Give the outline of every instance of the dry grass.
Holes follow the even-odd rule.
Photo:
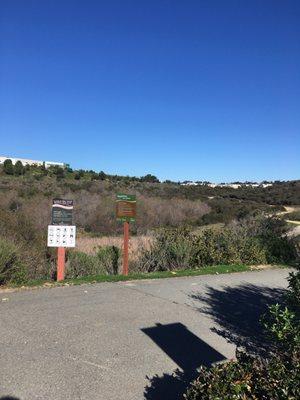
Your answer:
[[[88,254],[95,254],[99,246],[115,246],[122,249],[123,245],[123,236],[110,236],[108,237],[93,238],[89,237],[78,237],[76,245],[76,250],[84,252]],[[142,235],[144,236],[134,236],[130,238],[129,245],[129,254],[132,260],[139,256],[138,255],[141,248],[149,249],[152,240],[151,236]]]

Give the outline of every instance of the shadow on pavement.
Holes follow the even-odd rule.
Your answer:
[[[182,396],[190,382],[197,376],[197,368],[203,365],[208,366],[213,363],[223,361],[224,359],[223,355],[218,352],[186,328],[186,326],[180,323],[173,323],[165,325],[158,324],[152,327],[142,329],[142,331],[152,339],[154,343],[162,349],[178,366],[182,371],[176,369],[173,374],[163,374],[163,376],[156,376],[149,378],[149,383],[144,392],[144,398],[148,400],[161,399],[167,400],[170,399],[174,400],[183,398]]]
[[[1,397],[0,400],[21,400],[17,398],[16,397],[8,396],[7,396],[3,396],[5,397]]]
[[[193,294],[189,297],[206,304],[198,308],[200,312],[210,315],[218,326],[211,330],[225,338],[231,343],[243,348],[251,353],[258,354],[262,354],[271,349],[271,344],[264,333],[260,320],[270,304],[283,301],[282,297],[285,291],[284,289],[275,288],[273,289],[249,284],[245,284],[237,287],[227,287],[219,289],[208,287],[206,293]]]
[[[272,349],[271,344],[265,335],[260,320],[262,315],[267,311],[268,305],[283,301],[284,289],[277,288],[271,289],[267,287],[246,284],[236,287],[225,287],[221,289],[207,287],[206,293],[194,293],[189,296],[194,300],[201,302],[198,309],[201,313],[209,315],[213,320],[216,326],[210,330],[225,338],[231,343],[243,348],[251,353],[262,354]],[[144,398],[148,400],[177,400],[182,399],[190,382],[197,377],[197,369],[200,365],[209,366],[214,363],[225,359],[220,353],[196,336],[180,323],[165,325],[158,324],[153,327],[142,329],[178,366],[181,370],[177,369],[171,374],[166,373],[161,376],[156,375],[151,378],[147,377],[149,382],[144,391]]]

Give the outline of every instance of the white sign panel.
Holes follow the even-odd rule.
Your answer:
[[[48,228],[48,247],[75,247],[76,233],[76,226],[54,225],[49,225]]]

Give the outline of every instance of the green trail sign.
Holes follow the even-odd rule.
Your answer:
[[[136,196],[134,195],[121,194],[117,194],[116,205],[116,216],[118,221],[129,222],[135,222],[136,216]]]

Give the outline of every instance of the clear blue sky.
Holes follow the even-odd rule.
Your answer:
[[[4,155],[69,162],[75,168],[102,170],[106,172],[141,176],[150,172],[162,179],[182,180],[187,179],[218,181],[278,179],[300,179],[300,1],[284,0],[194,0],[150,0],[80,0],[1,0],[0,5],[0,154]]]

